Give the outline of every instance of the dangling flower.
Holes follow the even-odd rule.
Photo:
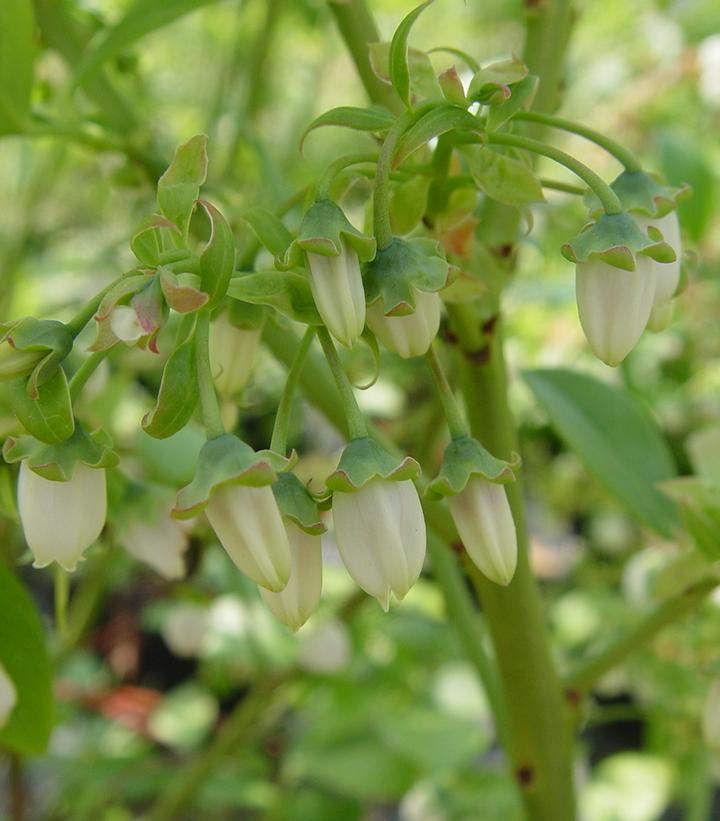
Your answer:
[[[17,690],[12,680],[8,674],[4,666],[0,662],[0,729],[6,725],[17,702]]]
[[[663,330],[669,323],[672,317],[672,300],[680,284],[681,270],[682,243],[678,216],[677,211],[673,210],[661,217],[650,218],[643,214],[634,214],[635,219],[645,232],[650,226],[657,229],[662,233],[664,240],[675,250],[676,260],[669,262],[651,262],[656,276],[656,285],[653,305],[648,325],[649,329],[656,332]]]
[[[209,340],[210,348],[210,357],[215,384],[222,397],[232,398],[242,391],[250,378],[262,332],[262,326],[239,327],[231,322],[225,310],[211,323]]]
[[[118,339],[127,343],[132,344],[138,341],[146,333],[142,326],[134,308],[129,305],[117,305],[112,311],[110,315],[110,327],[112,331]]]
[[[106,515],[106,475],[104,469],[95,469],[81,463],[76,465],[71,477],[65,481],[49,480],[37,474],[23,461],[20,467],[18,483],[18,508],[26,540],[35,557],[34,567],[44,567],[55,561],[67,571],[74,571],[77,563],[85,550],[97,540],[104,526]]]
[[[427,352],[438,331],[440,320],[441,299],[436,292],[419,291],[414,288],[415,309],[411,314],[399,316],[385,316],[382,299],[377,300],[367,308],[367,324],[373,332],[387,348],[404,358],[422,356]]]

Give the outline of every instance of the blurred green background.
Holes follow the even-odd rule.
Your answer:
[[[207,760],[187,818],[234,819],[461,821],[521,818],[521,809],[497,746],[485,697],[446,619],[441,595],[428,577],[387,615],[355,589],[329,547],[322,610],[294,637],[275,621],[200,524],[190,541],[187,578],[168,583],[117,545],[112,526],[76,575],[75,606],[88,627],[75,647],[62,652],[56,686],[59,708],[48,754],[24,763],[28,819],[136,819],[196,761]],[[692,577],[693,555],[645,530],[560,440],[518,373],[541,365],[577,368],[623,387],[658,421],[682,473],[691,472],[687,436],[720,419],[720,210],[720,5],[714,0],[588,0],[580,2],[566,67],[563,112],[624,141],[672,183],[690,182],[695,195],[681,207],[681,225],[698,262],[668,330],[645,338],[616,373],[596,361],[587,349],[576,315],[572,266],[559,255],[559,247],[586,219],[581,202],[552,191],[521,244],[518,269],[505,298],[513,403],[521,427],[533,560],[549,604],[549,621],[561,668],[596,647],[678,581],[678,555]],[[154,206],[153,174],[168,161],[175,145],[204,130],[210,137],[207,196],[219,204],[244,242],[243,209],[258,204],[274,208],[320,174],[329,157],[368,146],[368,137],[334,129],[311,134],[301,157],[297,142],[309,121],[332,105],[364,104],[363,90],[323,0],[231,0],[209,4],[149,34],[114,56],[104,68],[115,94],[72,92],[72,68],[55,47],[39,42],[32,107],[48,121],[98,139],[6,136],[0,143],[0,317],[69,316],[75,306],[132,264],[128,238]],[[588,712],[578,753],[577,778],[584,817],[590,821],[720,818],[720,802],[712,809],[720,758],[701,742],[699,717],[711,674],[720,673],[720,599],[709,599],[696,615],[665,631],[652,646],[603,681]],[[202,436],[191,427],[169,445],[138,436],[139,418],[150,408],[161,370],[151,353],[133,351],[112,359],[85,410],[112,430],[130,470],[170,488],[187,480]],[[414,46],[453,45],[484,61],[522,51],[524,11],[520,0],[441,0],[413,29]],[[411,439],[429,420],[415,399],[428,393],[422,365],[387,356],[378,383],[360,397],[364,407],[389,433]],[[285,371],[264,349],[238,420],[250,442],[266,444]],[[51,574],[29,568],[13,508],[10,471],[2,469],[1,553],[17,562],[50,629],[52,600]],[[319,415],[304,406],[294,425],[305,476],[322,477],[332,464],[341,439]],[[63,5],[77,28],[98,38],[130,5],[119,0],[74,0]],[[611,180],[619,169],[598,148],[561,133],[552,139]],[[383,40],[412,6],[404,0],[371,0]],[[207,757],[218,727],[228,729],[228,716],[238,723],[231,753]],[[12,765],[6,761],[0,809],[9,812]],[[135,157],[100,145],[109,133]],[[544,163],[541,172],[556,179],[570,179]],[[436,54],[438,70],[450,64],[450,57]],[[358,352],[357,371],[369,368]]]

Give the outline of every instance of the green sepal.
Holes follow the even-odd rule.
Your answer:
[[[190,221],[201,186],[205,181],[207,173],[207,135],[201,134],[195,136],[185,143],[177,147],[170,165],[158,181],[157,192],[157,200],[161,213],[178,228],[182,238],[187,238]]]
[[[277,477],[277,473],[289,470],[296,461],[295,453],[288,458],[268,450],[256,452],[247,444],[234,435],[227,433],[206,442],[200,452],[194,477],[191,483],[179,491],[173,512],[173,516],[180,519],[190,518],[198,514],[208,503],[212,494],[222,487],[230,485],[243,485],[257,487],[273,484]]]
[[[29,468],[42,477],[54,481],[67,481],[71,479],[77,464],[81,463],[96,469],[114,467],[120,461],[117,455],[112,449],[112,439],[101,428],[89,434],[81,424],[76,422],[73,434],[61,443],[51,445],[43,443],[31,436],[10,437],[4,442],[3,455],[8,464],[26,460]]]
[[[642,171],[623,171],[610,185],[626,211],[639,213],[649,217],[659,218],[676,209],[679,203],[691,195],[692,189],[686,184],[680,187],[665,185],[659,176]],[[602,211],[602,207],[595,193],[589,190],[585,193],[584,198],[592,216],[598,216]]]
[[[514,454],[510,462],[496,458],[491,454],[475,439],[467,435],[453,440],[446,448],[439,474],[429,485],[425,494],[428,499],[434,501],[461,493],[465,489],[472,475],[478,475],[490,482],[503,484],[514,481],[516,472],[520,464],[519,454]]]
[[[75,424],[67,379],[63,368],[58,368],[50,379],[38,387],[37,397],[33,399],[28,394],[26,376],[7,383],[7,395],[12,411],[30,435],[47,444],[56,444],[63,441],[73,434]]]
[[[615,267],[630,271],[635,271],[635,255],[641,253],[661,262],[673,262],[676,257],[673,248],[662,239],[660,233],[650,228],[648,234],[644,233],[632,217],[626,211],[618,214],[604,214],[595,221],[585,226],[579,235],[562,246],[562,253],[568,260],[578,263],[597,258]]]
[[[0,343],[7,342],[14,351],[4,351],[0,357],[0,380],[7,379],[30,374],[26,389],[30,398],[38,398],[38,387],[49,380],[72,349],[74,338],[68,327],[61,322],[54,320],[41,320],[31,317],[26,317],[7,323],[0,323]]]
[[[227,221],[218,209],[210,203],[204,200],[199,200],[198,204],[203,208],[210,222],[211,232],[207,243],[200,256],[200,266],[201,288],[209,296],[208,307],[214,307],[225,296],[229,282],[233,272],[235,260],[235,242],[232,231]]]
[[[684,526],[700,552],[710,561],[715,562],[720,560],[720,498],[717,485],[698,477],[687,476],[661,482],[658,486],[663,493],[678,503]]]
[[[164,439],[176,433],[186,425],[192,416],[198,401],[198,393],[196,358],[196,342],[194,332],[172,352],[165,364],[157,397],[155,407],[143,417],[142,426],[146,433],[158,439]]]
[[[157,274],[164,298],[170,308],[179,313],[191,313],[199,310],[207,304],[210,296],[199,288],[201,280],[197,274],[183,272],[176,274],[164,267],[159,267]]]
[[[463,86],[455,66],[452,66],[438,76],[438,80],[444,96],[447,101],[456,106],[463,107],[467,105],[467,101]]]
[[[388,481],[400,481],[417,479],[421,472],[420,466],[414,458],[407,456],[403,458],[392,455],[367,436],[350,441],[344,450],[337,468],[326,480],[326,487],[333,492],[354,492],[359,490],[374,478],[381,478]]]
[[[323,324],[314,302],[309,282],[306,276],[294,271],[282,271],[271,270],[257,272],[241,273],[231,278],[227,296],[248,303],[271,307],[291,319],[305,324],[316,325]]]
[[[145,265],[155,267],[161,264],[167,251],[171,248],[175,248],[182,238],[176,225],[163,216],[155,214],[150,217],[138,230],[130,240],[131,249],[139,261]]]
[[[365,264],[363,274],[367,303],[372,305],[377,299],[382,299],[385,316],[402,316],[412,314],[415,308],[414,290],[433,292],[441,290],[449,283],[450,267],[438,243],[432,239],[419,237],[407,240],[395,237],[389,246],[378,251],[374,260]]]
[[[361,263],[372,260],[376,253],[376,238],[364,234],[351,224],[340,207],[328,198],[316,201],[304,215],[297,237],[289,247],[283,259],[278,261],[281,267],[288,268],[298,264],[302,258],[302,252],[308,252],[326,256],[339,256],[342,252],[344,242],[355,250]]]
[[[313,496],[292,472],[287,472],[280,475],[271,487],[282,516],[288,519],[308,534],[317,535],[324,533],[327,529],[320,518],[317,504]]]
[[[473,77],[468,88],[467,97],[470,102],[478,102],[484,105],[497,106],[510,98],[512,92],[511,86],[525,79],[528,74],[528,68],[519,58],[514,57],[511,59],[497,62],[480,69]]]

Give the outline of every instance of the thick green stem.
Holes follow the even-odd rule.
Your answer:
[[[209,351],[209,311],[204,309],[198,313],[197,322],[195,331],[196,349],[197,377],[202,415],[208,439],[216,438],[224,434],[225,432],[211,371]]]
[[[533,122],[559,129],[581,136],[597,144],[618,160],[628,172],[637,172],[642,170],[642,165],[636,155],[616,140],[596,130],[571,120],[535,111],[517,112],[513,117],[513,120]]]
[[[287,448],[287,438],[292,405],[296,390],[303,368],[306,356],[314,338],[315,330],[313,326],[308,326],[287,375],[284,390],[277,411],[271,440],[270,449],[275,452],[284,455]]]
[[[434,343],[427,352],[426,357],[443,410],[444,415],[452,438],[456,439],[468,436],[469,432],[468,427],[463,418],[441,364]]]
[[[112,347],[101,351],[96,351],[86,358],[75,372],[69,382],[69,389],[70,395],[73,400],[77,399],[84,386],[99,366],[111,352]]]
[[[561,181],[544,178],[540,178],[540,183],[544,189],[545,188],[575,195],[582,196],[586,193],[587,189],[586,188]]]
[[[488,144],[502,145],[520,148],[550,159],[566,167],[582,179],[597,196],[606,214],[611,215],[621,213],[623,209],[620,200],[608,185],[593,171],[583,163],[565,152],[543,142],[519,135],[500,133],[491,133],[486,136]]]
[[[351,384],[345,372],[329,333],[326,328],[320,327],[317,332],[320,342],[334,378],[343,408],[349,433],[351,439],[361,438],[368,435],[367,425],[355,398]]]
[[[587,692],[604,675],[622,662],[635,651],[645,646],[665,627],[676,622],[694,610],[702,600],[720,585],[720,579],[710,578],[696,583],[678,595],[659,604],[626,633],[618,638],[597,655],[584,662],[565,678],[565,690],[581,694]]]
[[[390,216],[390,188],[389,183],[393,157],[398,140],[414,115],[414,112],[406,112],[396,122],[387,134],[377,163],[373,199],[373,219],[374,231],[379,251],[389,246],[393,239]]]

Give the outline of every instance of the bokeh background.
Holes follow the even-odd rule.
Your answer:
[[[277,623],[201,524],[190,536],[185,579],[169,581],[127,553],[111,526],[74,577],[75,644],[52,648],[57,658],[57,720],[47,755],[23,763],[27,818],[121,821],[138,817],[195,762],[206,761],[187,818],[236,819],[459,821],[522,818],[493,730],[486,700],[445,616],[442,598],[429,576],[385,616],[375,602],[358,594],[328,545],[322,610],[295,636]],[[683,231],[697,261],[670,328],[646,337],[616,372],[591,357],[577,320],[572,269],[558,248],[586,219],[581,201],[552,191],[520,245],[518,269],[505,296],[512,402],[520,424],[534,566],[547,599],[550,629],[561,666],[600,645],[604,636],[635,619],[682,570],[683,543],[661,541],[628,513],[556,434],[519,373],[530,367],[572,366],[626,389],[662,429],[681,473],[692,471],[687,437],[720,419],[720,211],[720,5],[714,0],[581,0],[568,55],[562,112],[626,142],[672,183],[690,182],[695,194],[680,209]],[[243,210],[255,204],[275,208],[319,175],[328,157],[369,146],[368,137],[334,129],[312,134],[301,157],[297,142],[309,121],[330,106],[364,103],[363,90],[323,0],[231,0],[209,4],[139,39],[106,64],[105,75],[115,94],[74,92],[68,57],[41,41],[32,102],[39,116],[66,129],[65,137],[2,137],[0,149],[0,317],[69,316],[80,301],[133,264],[128,239],[154,205],[153,178],[177,144],[202,131],[210,136],[207,196],[220,204],[244,243]],[[720,818],[720,804],[713,805],[720,760],[701,740],[699,718],[710,678],[720,671],[720,597],[715,597],[602,682],[587,713],[578,753],[577,776],[584,817],[590,821]],[[151,407],[161,370],[154,354],[131,350],[110,360],[85,399],[85,412],[108,427],[119,445],[127,471],[153,480],[168,495],[190,476],[203,433],[192,425],[168,444],[138,434],[139,419]],[[413,29],[415,47],[453,45],[484,61],[522,51],[524,10],[519,0],[440,0]],[[434,419],[420,400],[429,393],[422,363],[404,363],[387,353],[377,385],[360,396],[364,408],[389,434],[412,441]],[[52,639],[52,576],[30,568],[14,509],[11,470],[0,473],[0,551],[32,591]],[[265,445],[286,370],[264,348],[236,422],[247,439]],[[342,440],[319,413],[299,405],[293,435],[305,476],[320,478],[331,469]],[[130,4],[119,0],[73,0],[64,5],[81,31],[100,33],[123,16]],[[619,169],[601,151],[581,139],[556,134],[553,140],[611,179]],[[371,0],[383,40],[412,6],[404,0]],[[8,759],[0,768],[0,810],[8,811],[17,773]],[[230,752],[218,753],[212,739],[233,720],[241,722]],[[362,350],[347,364],[360,374],[370,367]],[[563,172],[542,163],[541,173],[569,181]],[[103,144],[108,134],[135,157]],[[439,53],[432,58],[440,70],[451,62]],[[79,127],[96,140],[72,138]]]

